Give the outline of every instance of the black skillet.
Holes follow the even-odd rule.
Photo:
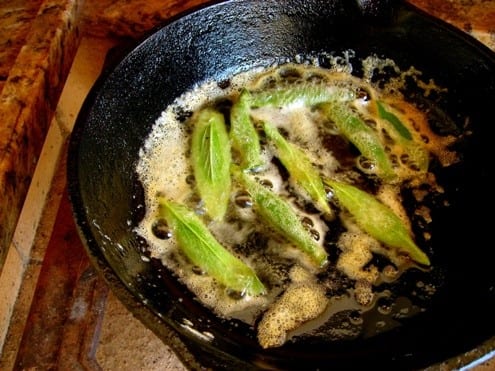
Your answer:
[[[400,4],[392,11],[387,1],[307,0],[265,1],[240,0],[213,4],[173,20],[145,40],[102,76],[88,97],[79,116],[70,141],[68,168],[69,191],[76,221],[90,257],[116,294],[143,323],[166,341],[164,323],[173,327],[193,348],[201,362],[214,368],[336,369],[370,367],[401,369],[419,369],[454,358],[460,367],[470,359],[465,354],[480,356],[495,349],[495,280],[492,237],[493,187],[491,181],[491,158],[495,135],[493,114],[495,106],[495,58],[493,53],[472,38],[406,4]],[[264,351],[258,346],[253,329],[241,323],[217,318],[201,305],[156,261],[146,259],[146,244],[131,231],[143,213],[142,191],[136,179],[134,168],[140,148],[161,111],[179,95],[201,81],[213,78],[223,82],[232,74],[257,66],[296,60],[296,56],[319,58],[325,64],[325,55],[340,55],[347,50],[354,50],[355,73],[359,74],[360,59],[372,54],[393,59],[403,70],[413,66],[423,73],[423,81],[431,79],[448,90],[440,96],[421,98],[413,88],[406,93],[429,111],[432,127],[462,137],[457,149],[462,153],[462,162],[437,173],[450,205],[446,207],[439,201],[431,200],[433,221],[432,239],[427,246],[434,268],[437,291],[425,312],[403,320],[401,326],[374,336],[346,341],[328,341],[317,336],[297,339],[279,348]],[[204,336],[193,335],[191,328]]]

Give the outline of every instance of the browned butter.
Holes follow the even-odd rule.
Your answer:
[[[310,84],[315,81],[331,85],[346,86],[356,92],[353,108],[380,130],[380,122],[370,103],[379,98],[394,106],[401,114],[401,119],[412,125],[415,140],[420,140],[442,167],[456,162],[456,154],[448,149],[454,138],[436,135],[429,127],[425,115],[399,93],[405,77],[417,77],[417,71],[410,69],[378,87],[372,80],[374,71],[387,67],[397,69],[393,61],[370,57],[363,61],[363,77],[352,76],[351,66],[338,59],[332,68],[323,68],[315,64],[290,64],[256,69],[231,77],[228,82],[207,81],[185,93],[163,111],[141,151],[137,172],[145,190],[146,214],[136,231],[148,241],[152,257],[159,259],[197,296],[198,300],[221,317],[239,319],[256,327],[260,344],[264,347],[280,346],[293,336],[323,336],[337,340],[372,335],[399,325],[400,319],[422,311],[427,305],[413,303],[416,294],[427,299],[434,295],[435,285],[421,280],[429,278],[427,271],[414,278],[407,293],[396,294],[391,287],[383,284],[409,278],[403,273],[413,266],[403,257],[392,254],[377,241],[360,230],[349,216],[334,204],[335,218],[325,218],[294,192],[290,182],[280,169],[270,145],[262,144],[263,156],[267,165],[256,176],[294,207],[317,242],[326,248],[330,257],[329,265],[322,270],[314,266],[295,248],[261,224],[249,204],[249,198],[242,189],[233,189],[227,215],[222,222],[205,221],[212,232],[221,243],[253,268],[268,289],[267,295],[252,297],[230,292],[188,262],[180,252],[173,235],[164,238],[153,233],[157,220],[157,194],[164,194],[169,198],[184,203],[202,215],[202,204],[195,190],[189,159],[191,125],[187,117],[205,105],[213,105],[225,110],[238,96],[242,87],[255,90],[270,86],[298,83]],[[356,163],[356,152],[331,124],[304,105],[294,104],[281,108],[261,108],[252,111],[253,119],[271,122],[292,141],[301,147],[324,176],[348,181],[365,188],[390,207],[411,227],[411,214],[421,215],[426,227],[418,240],[427,242],[430,237],[427,226],[432,222],[428,206],[423,204],[421,195],[426,185],[429,192],[443,193],[441,186],[436,183],[435,174],[428,172],[419,176],[407,164],[407,160],[398,160],[397,167],[402,182],[386,184],[376,180],[363,164]],[[413,209],[404,207],[401,191],[406,187],[417,197]],[[425,83],[417,79],[426,94],[442,90],[431,82]],[[371,330],[368,321],[374,322]],[[396,150],[392,144],[390,151]]]

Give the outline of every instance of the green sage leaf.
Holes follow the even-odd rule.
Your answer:
[[[336,88],[330,88],[326,85],[322,84],[308,83],[304,84],[300,84],[284,87],[280,87],[251,92],[251,107],[261,107],[265,106],[282,107],[299,102],[305,106],[312,106],[332,100],[342,99],[349,100],[355,95],[348,89]]]
[[[348,107],[344,104],[336,101],[329,102],[320,106],[324,114],[333,121],[340,131],[342,135],[346,137],[349,141],[355,145],[362,155],[373,163],[376,170],[376,174],[381,178],[387,181],[393,181],[397,180],[397,175],[393,168],[392,163],[383,146],[378,135],[373,129],[366,125],[364,121]]]
[[[266,222],[279,234],[305,253],[319,266],[324,266],[327,262],[327,254],[323,247],[316,242],[302,224],[298,215],[290,205],[278,196],[250,178],[249,174],[241,172],[235,172],[242,183],[250,194],[253,200],[253,205],[257,214]]]
[[[251,96],[247,90],[243,90],[240,95],[238,100],[232,105],[230,116],[231,125],[230,132],[230,137],[233,149],[236,150],[237,154],[241,159],[241,166],[243,170],[248,170],[255,171],[264,165],[261,156],[261,149],[258,134],[253,124],[250,116]]]
[[[264,130],[267,136],[275,145],[278,157],[293,179],[310,197],[316,204],[319,209],[327,214],[331,214],[331,210],[328,203],[324,186],[321,177],[309,159],[303,151],[294,144],[286,140],[275,127],[267,123],[263,123]]]
[[[199,267],[209,275],[227,287],[233,290],[250,295],[256,295],[263,294],[267,291],[264,286],[257,276],[252,268],[235,256],[219,243],[200,219],[194,212],[183,205],[166,199],[163,197],[159,197],[159,211],[161,216],[165,218],[175,237],[181,250],[191,262]]]
[[[197,187],[200,196],[204,203],[206,211],[213,219],[218,220],[222,219],[225,215],[230,197],[231,187],[230,169],[231,161],[230,143],[225,124],[223,115],[219,112],[211,108],[205,108],[199,112],[195,119],[192,136],[191,149],[191,159]]]
[[[388,131],[389,135],[401,146],[403,151],[408,155],[408,162],[415,165],[420,171],[425,172],[428,170],[429,164],[429,152],[423,147],[421,143],[415,142],[411,133],[405,124],[400,119],[397,115],[392,112],[391,108],[384,103],[377,100],[377,107],[378,115],[390,124],[391,128]]]
[[[377,105],[378,111],[379,116],[384,119],[391,123],[397,133],[401,135],[404,138],[408,140],[412,140],[412,136],[410,132],[407,128],[395,114],[391,112],[386,109],[384,103],[377,101]]]
[[[430,265],[430,261],[427,255],[416,245],[411,236],[410,232],[401,219],[387,206],[379,201],[371,195],[352,185],[330,180],[324,181],[333,189],[335,196],[341,205],[352,214],[356,222],[366,233],[388,246],[394,248],[409,255],[415,261],[424,265]]]

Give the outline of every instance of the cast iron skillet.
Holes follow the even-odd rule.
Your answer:
[[[139,319],[160,336],[165,339],[164,324],[172,326],[194,349],[204,364],[216,368],[335,369],[369,367],[412,369],[436,364],[474,349],[492,350],[495,333],[495,284],[492,235],[493,187],[489,180],[494,139],[493,110],[495,106],[495,57],[488,49],[469,37],[405,4],[399,4],[394,12],[370,2],[359,3],[346,0],[309,0],[267,1],[233,0],[208,6],[171,21],[135,48],[101,78],[88,97],[79,116],[70,141],[68,168],[69,192],[76,221],[89,255],[117,295]],[[146,243],[132,231],[143,212],[142,192],[134,172],[139,150],[160,112],[179,95],[205,79],[225,80],[232,74],[257,66],[286,61],[296,61],[296,57],[319,57],[325,64],[324,54],[340,55],[349,48],[355,51],[356,74],[359,74],[359,59],[374,54],[392,59],[403,69],[413,66],[423,72],[423,81],[433,80],[449,90],[440,97],[419,98],[416,91],[408,92],[432,112],[432,125],[448,122],[437,128],[463,137],[456,149],[462,153],[462,162],[437,174],[451,205],[446,208],[432,201],[433,237],[427,248],[440,284],[428,311],[403,321],[402,326],[370,338],[330,343],[317,337],[290,342],[280,348],[263,350],[258,346],[253,329],[241,323],[217,318],[201,305],[156,261],[146,258]]]

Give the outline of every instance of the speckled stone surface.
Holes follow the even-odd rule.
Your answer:
[[[12,63],[12,56],[3,63],[12,64],[0,94],[0,188],[2,192],[0,207],[0,273],[2,268],[23,203],[52,117],[71,64],[77,49],[79,39],[76,30],[75,23],[78,18],[78,7],[75,0],[45,0],[39,6],[34,18],[22,18],[23,12],[19,12],[18,42],[23,44]],[[5,9],[16,2],[1,2],[0,9]],[[24,22],[30,23],[28,31]],[[35,7],[26,12],[31,14]],[[16,16],[5,18],[15,20]],[[5,23],[2,27],[9,27]],[[2,35],[7,34],[2,30]],[[16,44],[15,40],[10,43]]]
[[[430,14],[443,20],[471,35],[493,50],[495,50],[495,0],[409,0],[407,1]]]
[[[139,38],[161,23],[187,9],[198,6],[208,1],[202,0],[170,0],[165,2],[141,0],[124,1],[100,0],[86,0],[87,5],[83,10],[81,26],[83,32],[91,36],[104,37],[122,37]],[[410,3],[432,15],[445,21],[468,33],[495,51],[495,0],[405,0]]]
[[[5,0],[0,7],[0,30],[3,30],[0,34],[0,92],[1,92],[10,71],[21,48],[24,44],[32,22],[41,4],[41,0],[28,1],[20,0]]]
[[[207,0],[175,0],[159,1],[137,0],[126,1],[102,0],[86,0],[86,5],[83,10],[81,20],[81,28],[83,33],[87,35],[99,37],[134,38],[140,38],[155,27],[174,16],[182,12],[207,3]]]

